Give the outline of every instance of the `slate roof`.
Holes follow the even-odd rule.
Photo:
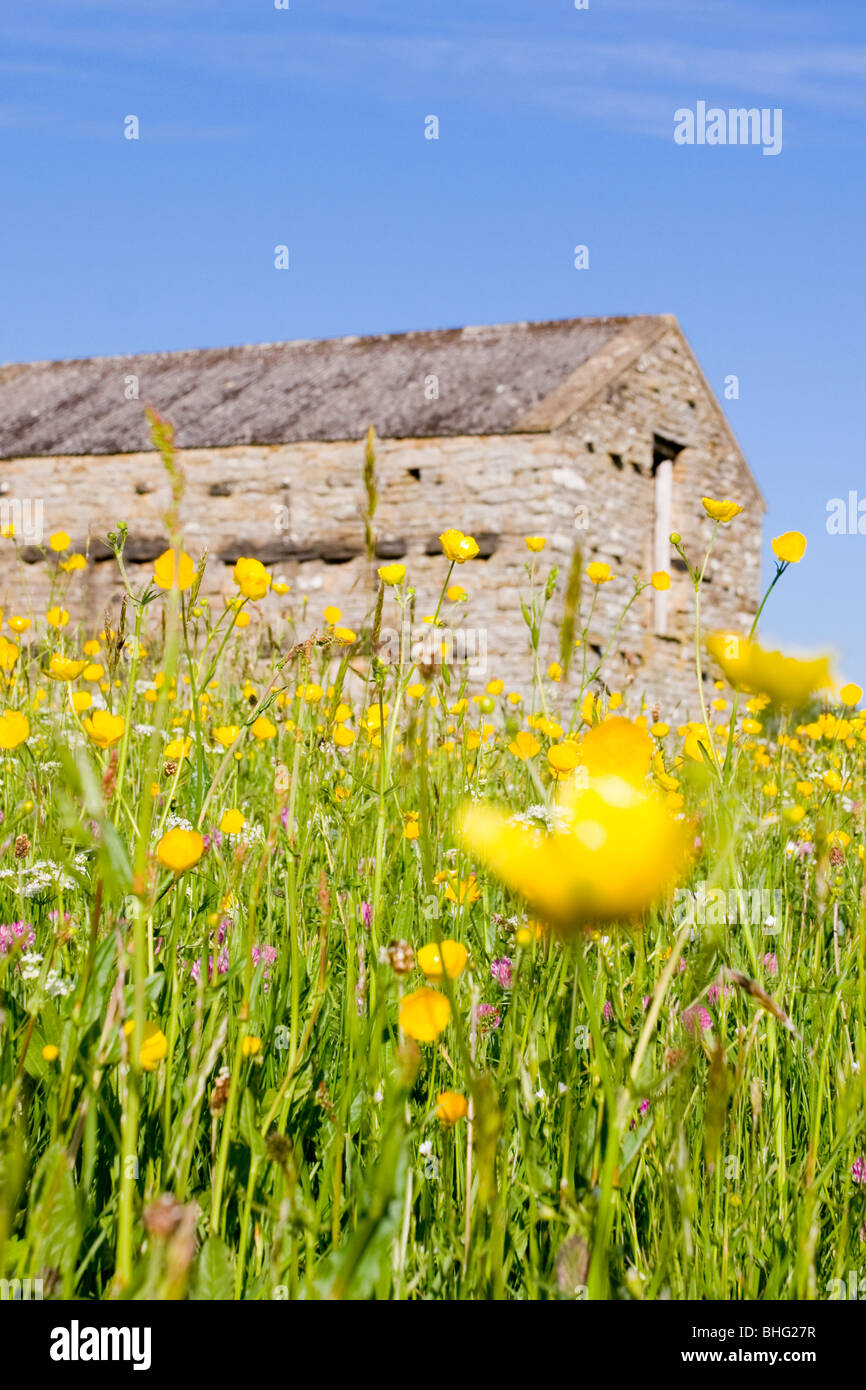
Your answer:
[[[497,434],[554,428],[573,375],[592,391],[617,374],[676,320],[664,315],[576,319],[382,335],[0,366],[0,458],[129,453],[151,448],[142,409],[148,403],[174,423],[176,443],[183,448],[360,439],[372,423],[381,438],[399,438]],[[137,377],[139,399],[125,400],[126,378]],[[438,379],[438,398],[427,399],[425,381]]]

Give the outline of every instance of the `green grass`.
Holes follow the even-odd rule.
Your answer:
[[[507,748],[533,702],[568,727],[584,727],[533,656],[545,591],[531,585],[525,707],[496,694],[448,714],[461,695],[459,671],[436,667],[420,700],[406,692],[418,673],[374,664],[365,682],[363,652],[396,599],[390,589],[359,625],[358,643],[267,641],[277,607],[242,631],[187,593],[130,592],[135,631],[115,659],[104,641],[105,703],[127,719],[122,739],[102,751],[87,738],[69,691],[99,686],[47,680],[42,669],[51,651],[79,649],[38,620],[10,673],[7,706],[28,713],[31,735],[3,759],[0,920],[32,924],[39,961],[23,962],[21,940],[0,956],[0,1275],[42,1280],[46,1296],[87,1298],[766,1299],[827,1298],[830,1281],[863,1271],[866,1189],[851,1173],[865,1149],[863,1060],[866,1053],[863,881],[863,722],[859,715],[820,738],[763,712],[760,734],[737,734],[731,759],[674,768],[698,845],[688,883],[775,893],[776,920],[682,922],[683,894],[635,924],[611,924],[561,940],[527,930],[528,910],[456,846],[453,821],[461,800],[476,795],[523,810],[552,795],[544,751],[524,764]],[[453,1019],[436,1043],[415,1044],[398,1030],[398,998],[425,983],[419,969],[398,976],[386,948],[395,940],[417,947],[449,937],[466,944],[470,963],[457,979],[437,985],[451,999]],[[247,825],[177,875],[156,860],[158,839],[175,820],[212,833],[227,807],[241,808]],[[468,1098],[469,1116],[448,1127],[436,1118],[437,1094],[448,1089]],[[163,1032],[166,1052],[150,1071],[137,1064],[145,1022]],[[333,715],[341,699],[351,705],[355,742],[335,748]],[[188,757],[165,758],[165,737],[176,720],[193,736]],[[240,742],[227,754],[212,738],[213,727],[241,725]],[[379,745],[364,729],[366,710],[389,707]],[[479,896],[452,902],[447,888],[475,873]],[[249,726],[263,710],[277,732],[258,742]],[[658,740],[670,771],[681,743],[674,732]],[[685,1026],[685,1010],[704,1007],[711,1026]],[[489,722],[496,731],[475,749],[466,733]],[[512,963],[509,989],[490,970],[505,957]],[[806,807],[799,824],[779,812],[797,801]],[[829,768],[840,773],[841,794],[821,781]],[[320,700],[295,694],[312,682],[323,688]],[[485,1025],[479,1004],[495,1009],[499,1026]],[[404,835],[412,812],[418,816],[418,838]],[[315,627],[296,614],[301,639]]]

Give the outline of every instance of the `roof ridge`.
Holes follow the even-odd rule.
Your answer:
[[[9,369],[47,368],[53,366],[100,365],[139,359],[169,359],[181,356],[255,352],[270,349],[310,347],[341,344],[379,343],[454,335],[469,336],[498,333],[508,330],[528,330],[583,325],[628,324],[639,320],[667,318],[664,314],[626,314],[622,315],[590,315],[556,319],[518,320],[489,324],[471,324],[425,329],[412,329],[370,334],[347,334],[330,337],[289,339],[252,343],[241,343],[147,351],[135,351],[76,357],[35,359],[27,361],[13,360],[0,363],[0,377]]]

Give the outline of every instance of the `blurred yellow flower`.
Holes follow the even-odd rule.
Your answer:
[[[585,732],[579,743],[579,759],[589,778],[618,776],[638,787],[646,779],[655,750],[652,740],[647,730],[624,716],[614,716],[592,727]]]
[[[516,733],[513,741],[509,745],[509,751],[517,758],[524,760],[534,757],[539,751],[541,746],[532,733],[526,730],[521,730]]]
[[[42,1049],[42,1056],[44,1060],[50,1063],[55,1061],[59,1055],[59,1048],[54,1044],[48,1043]]]
[[[449,1126],[454,1125],[468,1114],[468,1103],[464,1095],[451,1091],[445,1091],[437,1094],[436,1118],[442,1123]]]
[[[213,733],[213,737],[225,748],[230,747],[238,738],[240,731],[239,727],[235,725],[215,727]]]
[[[31,619],[16,615],[12,615],[8,620],[8,624],[11,630],[18,634],[26,632],[31,627]]]
[[[68,548],[71,543],[70,536],[64,531],[59,531],[50,535],[48,544],[51,550],[58,553]]]
[[[841,687],[840,692],[840,701],[847,706],[852,707],[856,706],[862,698],[863,692],[861,687],[854,683],[849,683]]]
[[[445,556],[453,563],[461,564],[479,554],[479,548],[473,537],[466,535],[461,531],[453,528],[445,531],[439,538]]]
[[[68,573],[81,570],[86,567],[86,560],[84,555],[80,553],[74,553],[65,560],[60,562],[60,568],[64,571]]]
[[[258,1036],[252,1035],[247,1035],[243,1038],[241,1048],[243,1057],[247,1058],[255,1056],[261,1051],[261,1040]]]
[[[734,517],[743,511],[742,506],[728,499],[718,501],[704,496],[701,500],[705,512],[712,520],[725,524],[729,523]]]
[[[69,621],[69,615],[68,611],[56,605],[48,609],[45,616],[47,621],[51,626],[59,629],[67,625]]]
[[[614,577],[610,569],[610,565],[604,562],[594,561],[587,566],[586,573],[591,583],[596,585],[600,585],[611,581]]]
[[[572,773],[577,765],[580,757],[578,744],[572,740],[567,740],[561,743],[554,743],[549,747],[547,755],[549,765],[555,778],[565,777]]]
[[[654,589],[660,592],[666,591],[670,588],[671,582],[669,574],[665,571],[655,571],[651,577],[651,584]]]
[[[410,1037],[420,1042],[432,1042],[444,1031],[451,1019],[451,1007],[447,998],[442,994],[428,987],[424,987],[403,997],[399,1006],[399,1027]]]
[[[341,609],[332,605],[328,605],[323,611],[323,616],[327,624],[332,625],[338,623],[342,615]]]
[[[176,588],[182,592],[191,587],[195,577],[195,567],[190,556],[183,551],[177,552],[173,547],[162,553],[154,562],[154,571],[153,578],[156,585],[166,591]]]
[[[678,780],[666,772],[663,758],[661,752],[657,752],[653,758],[652,767],[656,782],[662,788],[668,791],[674,791],[679,785]]]
[[[66,657],[56,654],[52,654],[46,674],[56,680],[69,681],[76,679],[83,671],[87,663],[83,660]]]
[[[0,669],[7,673],[11,672],[18,660],[20,653],[19,647],[0,634]]]
[[[377,573],[382,582],[387,585],[396,585],[402,583],[406,574],[406,568],[405,564],[393,563],[379,567]]]
[[[221,833],[232,835],[240,833],[243,829],[246,822],[246,818],[238,808],[228,808],[222,815],[219,827]]]
[[[0,749],[7,750],[13,749],[26,741],[30,733],[30,727],[28,719],[23,713],[6,709],[0,717]]]
[[[687,866],[688,836],[685,823],[676,819],[655,790],[641,790],[619,777],[603,777],[582,787],[567,782],[558,796],[552,833],[529,827],[495,809],[477,804],[464,808],[458,828],[458,838],[510,888],[528,901],[542,919],[565,930],[584,924],[631,919],[668,894]]]
[[[448,880],[445,892],[446,900],[461,904],[465,902],[471,905],[481,897],[481,891],[478,886],[476,877],[473,872],[465,879],[460,879],[455,872],[451,871],[447,875]]]
[[[255,600],[263,598],[266,594],[271,583],[271,575],[262,563],[255,558],[239,557],[233,569],[233,578],[243,596]]]
[[[732,686],[739,690],[763,693],[775,704],[794,708],[807,702],[815,692],[832,684],[829,668],[829,660],[826,656],[805,660],[784,656],[780,651],[766,651],[757,643],[730,633],[716,633],[707,638],[707,648]]]
[[[188,756],[191,748],[192,742],[191,736],[171,739],[165,746],[164,753],[167,758],[182,760]]]
[[[705,763],[708,759],[712,764],[713,758],[713,749],[708,739],[707,732],[703,724],[692,721],[685,727],[683,750],[684,756],[699,763]],[[701,750],[705,751],[705,757]]]
[[[381,726],[382,717],[387,720],[389,713],[389,706],[386,704],[380,708],[379,704],[371,704],[365,712],[363,722],[369,733],[378,732]]]
[[[468,954],[463,944],[449,938],[443,940],[441,948],[434,942],[425,944],[418,949],[416,957],[419,967],[428,979],[441,980],[444,972],[450,979],[457,979],[467,964]]]
[[[541,923],[530,921],[525,926],[519,927],[515,933],[515,940],[518,945],[525,948],[536,942],[542,941],[544,937],[544,929]]]
[[[780,561],[788,564],[800,562],[805,552],[807,544],[806,538],[798,531],[791,531],[782,534],[772,540],[771,544],[773,552]]]
[[[125,728],[125,720],[123,716],[115,715],[104,709],[96,709],[92,716],[83,721],[83,727],[92,741],[103,749],[107,749],[122,736]]]
[[[276,727],[267,717],[261,715],[250,725],[250,731],[257,740],[262,741],[266,741],[275,737],[277,732]]]
[[[139,1054],[139,1064],[144,1071],[153,1071],[161,1060],[167,1055],[167,1038],[155,1023],[151,1021],[145,1021],[143,1029],[143,1039]],[[129,1038],[134,1033],[135,1025],[134,1020],[128,1020],[124,1025],[124,1033]]]
[[[157,857],[164,866],[176,872],[182,872],[196,864],[204,851],[203,837],[196,831],[188,830],[181,827],[175,827],[166,833],[159,842],[157,849]]]
[[[557,682],[561,681],[563,674],[563,669],[558,662],[552,662],[548,669],[548,676],[553,682]]]
[[[538,536],[525,537],[525,543],[528,550],[533,553],[538,553],[542,551],[546,544],[546,538]]]
[[[453,602],[461,602],[466,601],[468,595],[466,590],[461,584],[451,584],[446,591],[446,597]]]

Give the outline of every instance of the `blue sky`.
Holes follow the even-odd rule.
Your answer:
[[[724,405],[769,504],[766,538],[795,526],[810,537],[806,560],[783,578],[761,630],[769,640],[836,650],[842,674],[866,685],[866,628],[860,617],[866,536],[826,534],[827,502],[857,489],[866,503],[861,402],[866,364],[863,324],[866,119],[866,10],[858,0],[593,0],[577,11],[572,0],[293,1],[287,11],[260,0],[31,0],[0,15],[0,138],[5,212],[0,221],[0,361],[44,359],[592,314],[675,312],[717,393],[730,372],[740,377],[740,398]],[[672,113],[698,103],[783,109],[783,150],[776,158],[753,146],[676,146]],[[274,246],[290,246],[291,270],[273,269]],[[571,249],[589,246],[590,270],[574,270]],[[140,140],[123,139],[124,117],[139,117]],[[424,139],[425,116],[439,117],[440,139]]]

